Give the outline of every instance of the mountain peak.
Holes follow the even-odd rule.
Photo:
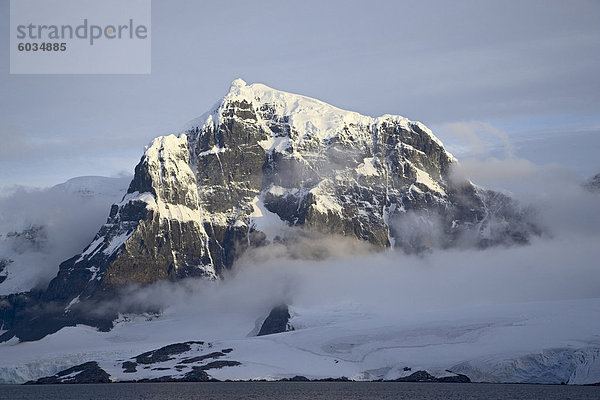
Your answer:
[[[226,95],[212,107],[210,111],[190,121],[180,131],[187,134],[192,130],[217,129],[225,121],[229,119],[232,110],[244,108],[243,114],[257,119],[258,124],[267,132],[272,134],[268,140],[272,144],[281,141],[281,137],[286,136],[293,140],[297,146],[306,139],[316,139],[320,141],[329,141],[350,130],[357,130],[369,135],[373,132],[366,131],[388,126],[398,126],[407,131],[417,130],[426,136],[438,146],[443,148],[442,142],[423,124],[399,115],[384,114],[378,117],[367,116],[357,112],[342,109],[317,99],[302,95],[278,90],[260,83],[247,84],[244,80],[238,78],[232,82],[230,89]],[[287,128],[286,132],[272,132],[269,126],[278,122],[284,121]],[[445,154],[453,163],[457,160],[450,153],[444,150]]]
[[[533,229],[505,195],[481,190],[467,182],[459,187],[450,183],[447,177],[454,159],[430,130],[422,124],[400,116],[386,115],[376,118],[340,109],[317,99],[281,91],[257,83],[248,85],[240,79],[234,81],[228,94],[205,115],[189,124],[189,129],[178,136],[168,135],[154,140],[135,169],[135,175],[123,200],[112,206],[106,223],[83,252],[61,264],[59,273],[44,293],[44,298],[65,306],[59,320],[77,321],[78,303],[109,295],[121,286],[195,277],[219,280],[246,249],[278,241],[292,243],[299,231],[342,236],[366,242],[377,248],[397,247],[412,252],[420,252],[431,248],[455,246],[468,242],[478,246],[526,242]],[[25,323],[19,336],[32,337]]]
[[[247,86],[247,84],[243,79],[239,78],[233,80],[230,87],[230,92],[238,90],[243,87]]]

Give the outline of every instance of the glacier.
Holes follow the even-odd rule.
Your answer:
[[[451,373],[468,375],[472,381],[499,382],[588,384],[600,382],[600,298],[547,302],[534,302],[458,308],[417,313],[410,312],[384,315],[366,311],[356,304],[339,305],[329,308],[291,308],[294,331],[259,337],[245,337],[254,321],[251,315],[224,314],[218,321],[175,313],[152,319],[142,316],[127,318],[120,322],[109,332],[101,332],[86,326],[68,327],[37,342],[18,343],[11,341],[1,344],[0,383],[21,383],[54,374],[61,370],[88,361],[96,361],[114,380],[151,379],[172,373],[176,375],[186,373],[174,369],[176,361],[153,364],[161,370],[145,369],[134,375],[124,372],[120,364],[138,354],[176,342],[199,340],[210,342],[214,349],[233,348],[226,358],[237,361],[242,365],[210,371],[211,376],[220,380],[281,379],[300,375],[313,379],[344,376],[354,380],[389,380],[408,375],[410,371],[425,370],[437,377]]]

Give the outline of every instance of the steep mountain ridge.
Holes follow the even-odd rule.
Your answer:
[[[84,252],[62,263],[58,275],[41,296],[41,300],[63,310],[57,326],[90,317],[80,303],[112,296],[115,290],[125,285],[194,277],[218,280],[247,247],[264,245],[273,240],[285,241],[285,226],[299,226],[311,230],[358,239],[380,248],[393,247],[413,252],[435,247],[524,243],[535,228],[507,196],[478,188],[469,182],[450,181],[450,168],[456,160],[425,125],[399,116],[387,115],[376,118],[342,110],[317,100],[272,89],[260,84],[249,85],[239,79],[234,81],[227,95],[206,114],[188,124],[184,133],[157,138],[147,147],[123,200],[112,207],[107,221]],[[25,321],[38,317],[30,314],[21,318]],[[16,332],[4,334],[3,340]]]

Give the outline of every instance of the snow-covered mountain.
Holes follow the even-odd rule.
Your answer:
[[[291,227],[302,227],[309,231],[357,239],[380,249],[392,247],[410,252],[457,246],[487,246],[495,244],[525,243],[536,228],[510,198],[498,193],[481,189],[467,181],[450,180],[450,169],[456,160],[425,125],[400,116],[386,115],[375,118],[340,109],[315,99],[276,90],[260,84],[249,85],[239,79],[234,81],[227,95],[207,113],[186,125],[184,133],[157,138],[148,146],[122,201],[112,206],[108,219],[84,251],[62,263],[57,276],[39,298],[21,301],[50,303],[64,312],[55,318],[44,314],[45,322],[40,324],[38,314],[26,315],[3,339],[14,333],[24,340],[36,339],[65,325],[80,321],[109,328],[116,313],[94,321],[81,303],[112,297],[115,290],[127,285],[194,277],[219,280],[247,248],[289,240],[285,232]],[[87,195],[83,182],[70,182],[60,188]],[[37,330],[28,326],[28,319],[36,321]]]
[[[291,294],[285,278],[260,287],[253,287],[274,277],[276,270],[248,279],[227,279],[240,257],[251,257],[247,263],[261,264],[268,253],[290,252],[284,262],[326,259],[329,246],[347,262],[358,243],[362,254],[387,249],[393,262],[403,254],[424,254],[433,249],[482,249],[497,245],[526,244],[539,233],[528,212],[507,196],[456,178],[452,170],[458,162],[424,124],[389,114],[375,118],[340,109],[314,99],[236,80],[226,95],[209,112],[187,124],[180,134],[156,138],[147,148],[124,195],[120,191],[97,234],[70,254],[46,289],[0,297],[0,352],[7,365],[0,368],[0,381],[20,382],[60,373],[47,381],[69,379],[82,373],[118,380],[171,379],[277,379],[303,375],[313,379],[344,376],[359,380],[402,378],[422,370],[439,377],[466,375],[477,381],[594,383],[600,379],[596,321],[599,302],[595,299],[537,304],[523,303],[480,308],[446,306],[445,310],[420,314],[411,297],[355,307],[319,304],[310,294],[329,293],[344,272],[357,275],[344,291],[369,293],[361,283],[381,259],[361,259],[361,264],[318,281],[324,272],[314,269],[304,304]],[[106,194],[115,186],[90,185],[81,180],[54,187],[87,199]],[[194,297],[198,291],[207,291],[181,310],[169,309],[169,296]],[[268,314],[277,320],[267,329],[263,323]],[[544,331],[555,332],[542,341],[538,338]],[[271,309],[285,301],[289,307]],[[401,274],[389,279],[411,279]]]
[[[193,277],[219,279],[245,249],[276,241],[285,242],[287,227],[300,227],[327,235],[338,235],[361,240],[381,249],[393,247],[411,252],[455,246],[487,246],[495,244],[525,243],[536,230],[516,204],[502,194],[481,189],[467,181],[453,182],[450,178],[450,169],[456,160],[425,125],[399,116],[387,115],[375,118],[340,109],[317,100],[272,89],[260,84],[248,85],[240,79],[234,81],[227,95],[206,114],[188,124],[184,133],[156,138],[147,148],[123,201],[112,206],[108,220],[83,252],[61,264],[59,273],[43,295],[43,301],[57,302],[74,319],[80,302],[112,295],[115,289],[132,283],[147,284],[160,280]]]

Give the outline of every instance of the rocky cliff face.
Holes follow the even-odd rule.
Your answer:
[[[184,133],[157,138],[147,148],[135,171],[135,175],[123,200],[112,206],[108,220],[84,252],[64,262],[43,296],[45,301],[64,305],[63,311],[75,315],[78,303],[112,293],[115,288],[132,283],[144,284],[164,279],[177,279],[194,276],[218,280],[248,246],[258,246],[284,237],[286,227],[300,226],[323,233],[340,235],[366,241],[380,248],[393,247],[415,252],[434,247],[446,247],[468,243],[483,246],[499,243],[524,243],[534,228],[523,219],[522,213],[506,196],[480,189],[469,182],[452,183],[449,178],[451,165],[457,161],[425,125],[399,116],[387,115],[374,118],[343,110],[314,99],[275,90],[259,84],[248,85],[240,79],[234,81],[228,94],[208,113],[189,123]]]

